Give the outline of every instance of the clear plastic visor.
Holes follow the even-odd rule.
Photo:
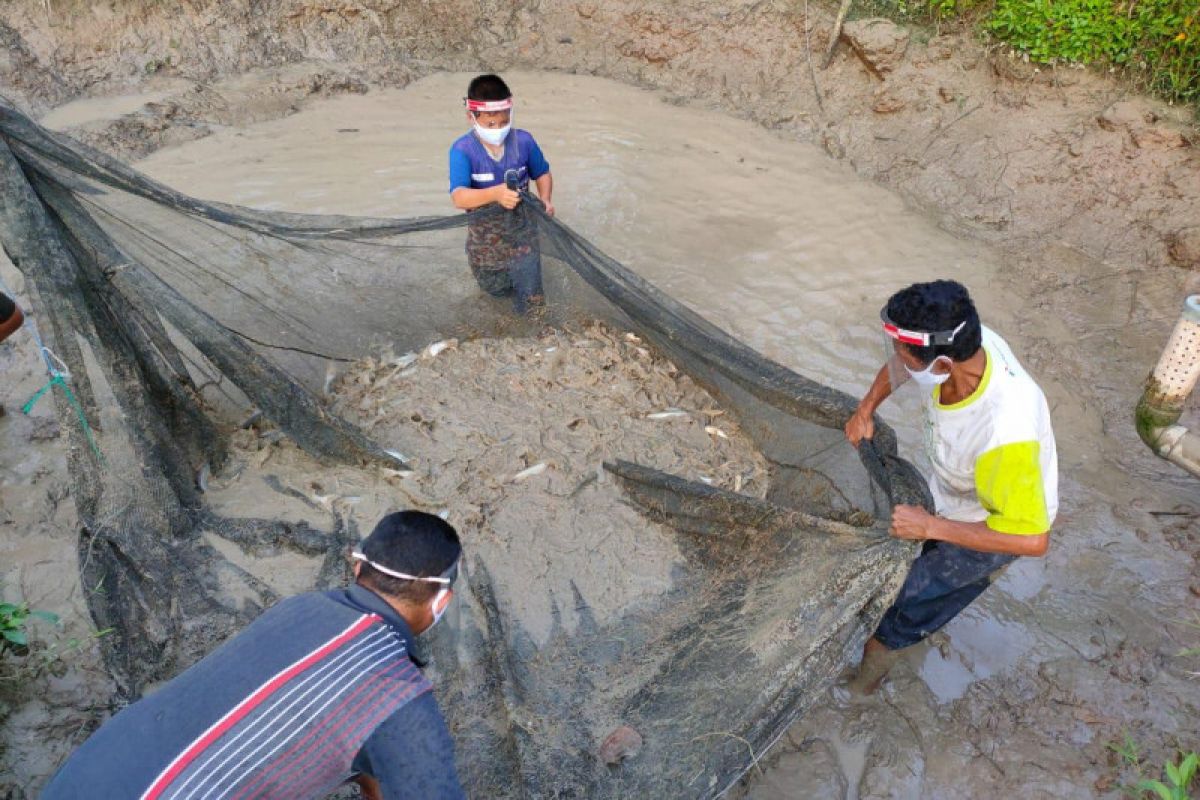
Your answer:
[[[883,358],[891,388],[893,393],[906,383],[912,382],[912,376],[900,354],[907,344],[916,347],[924,347],[934,344],[952,344],[955,337],[965,326],[965,322],[961,323],[952,330],[933,332],[918,331],[904,328],[890,320],[885,306],[880,313],[882,326],[880,331]],[[908,356],[914,370],[930,366],[938,360],[926,365],[918,365],[915,358]]]

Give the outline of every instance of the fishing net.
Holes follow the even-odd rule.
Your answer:
[[[856,402],[765,358],[631,272],[528,199],[512,212],[490,207],[469,215],[472,226],[490,226],[541,255],[548,303],[546,313],[522,319],[475,286],[463,250],[469,216],[381,219],[259,211],[186,197],[0,103],[0,242],[23,276],[53,366],[51,388],[67,440],[73,492],[82,525],[79,542],[80,574],[97,627],[113,631],[102,640],[108,666],[126,698],[178,672],[278,598],[242,557],[292,551],[315,561],[314,589],[347,579],[346,549],[362,534],[343,505],[305,520],[217,512],[204,490],[250,433],[238,428],[274,425],[321,469],[403,476],[413,472],[403,427],[378,442],[340,415],[326,392],[352,374],[369,386],[411,368],[412,358],[382,356],[363,374],[362,358],[420,350],[433,341],[531,341],[544,352],[589,340],[616,352],[628,342],[659,372],[678,370],[719,402],[724,416],[754,443],[768,467],[755,492],[664,469],[651,446],[593,453],[596,463],[560,500],[620,528],[618,538],[569,548],[558,525],[537,526],[518,544],[469,535],[483,523],[455,520],[467,533],[466,591],[429,641],[432,677],[455,739],[460,770],[469,795],[505,797],[712,797],[736,782],[854,655],[899,587],[914,549],[887,536],[883,521],[894,503],[930,504],[924,481],[896,452],[894,434],[880,421],[874,441],[854,451],[840,432]],[[619,488],[623,512],[586,506],[594,483]],[[495,433],[478,451],[441,453],[444,462],[472,459],[503,443]],[[277,487],[320,511],[324,495]],[[641,752],[625,738],[603,743],[621,725],[638,732]],[[476,516],[522,515],[523,509],[483,505]],[[584,391],[577,420],[588,419]]]

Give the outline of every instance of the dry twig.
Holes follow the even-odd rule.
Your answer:
[[[842,28],[847,14],[853,0],[842,0],[831,35],[826,54],[821,67],[822,70],[827,69],[831,62],[838,42],[840,38]]]

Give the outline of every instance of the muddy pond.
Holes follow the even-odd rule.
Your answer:
[[[1196,739],[1199,664],[1179,651],[1200,645],[1200,634],[1184,625],[1196,612],[1191,563],[1175,549],[1195,545],[1197,487],[1136,448],[1104,412],[1117,388],[1133,400],[1167,333],[1185,279],[1168,275],[1143,282],[1139,302],[1157,309],[1159,326],[1141,326],[1120,345],[1103,333],[1088,340],[1075,322],[1090,317],[1082,302],[1108,310],[1129,300],[1122,279],[1063,294],[1061,313],[1046,304],[1047,295],[1112,270],[1082,257],[1010,270],[1007,255],[939,227],[932,218],[818,150],[714,111],[667,102],[663,95],[596,78],[552,73],[506,74],[516,96],[515,124],[534,133],[552,165],[558,217],[653,283],[769,357],[825,384],[859,395],[880,361],[877,311],[890,292],[915,281],[951,276],[971,288],[985,323],[1001,332],[1047,389],[1059,437],[1063,506],[1047,558],[1017,562],[975,605],[927,643],[911,648],[877,697],[853,699],[837,687],[756,764],[733,794],[748,797],[1090,797],[1117,792],[1108,744],[1130,731],[1155,754]],[[403,217],[453,213],[447,194],[446,150],[465,127],[461,99],[469,74],[429,75],[405,87],[319,100],[282,119],[219,130],[204,139],[159,151],[136,165],[151,176],[194,196],[268,209]],[[66,476],[58,441],[39,435],[48,406],[26,419],[12,413],[41,383],[39,364],[24,333],[0,349],[0,400],[11,412],[0,421],[3,581],[36,605],[63,611],[68,630],[85,631],[69,510],[47,501]],[[10,744],[0,769],[35,787],[63,753],[20,739],[50,718],[67,739],[74,709],[99,703],[105,682],[85,644],[78,659],[84,676],[54,678],[42,699],[13,715],[0,733]],[[156,97],[92,100],[53,111],[47,123],[60,127],[124,112]],[[898,432],[902,453],[921,466],[915,398],[901,396],[882,411]],[[282,583],[300,588],[305,577],[281,563]],[[10,264],[0,274],[17,284]]]

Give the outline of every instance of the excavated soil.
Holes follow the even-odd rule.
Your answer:
[[[560,213],[599,243],[762,351],[837,387],[861,392],[875,354],[868,337],[845,333],[847,319],[865,319],[886,288],[936,272],[967,279],[986,313],[1048,389],[1059,439],[1064,502],[1048,557],[1019,562],[973,607],[931,642],[908,651],[879,696],[862,702],[835,691],[762,760],[741,791],[748,797],[1116,797],[1132,775],[1108,746],[1129,734],[1141,744],[1148,766],[1199,744],[1195,618],[1200,617],[1196,483],[1148,454],[1132,429],[1132,407],[1185,294],[1200,289],[1200,157],[1187,112],[1150,100],[1087,70],[1035,68],[963,35],[891,32],[880,48],[861,55],[843,43],[827,70],[819,69],[833,19],[829,8],[769,2],[598,3],[254,3],[239,1],[185,5],[16,2],[0,7],[0,88],[38,112],[85,94],[120,95],[49,118],[92,143],[128,158],[205,136],[219,141],[255,122],[290,115],[312,98],[402,86],[436,69],[547,69],[592,74],[660,90],[652,101],[672,113],[683,151],[665,150],[641,139],[638,124],[658,113],[630,100],[625,125],[615,118],[594,138],[571,158],[602,191],[559,195]],[[67,630],[48,639],[77,639],[65,678],[41,677],[6,724],[0,769],[14,797],[37,783],[104,712],[111,690],[98,667],[76,574],[73,510],[64,500],[65,470],[46,407],[0,420],[4,471],[0,489],[4,592],[64,613]],[[366,488],[337,473],[316,479],[293,449],[246,433],[239,454],[250,469],[296,469],[284,493],[272,492],[280,517],[407,484],[431,504],[447,496],[422,460],[414,476],[379,476]],[[512,446],[487,463],[493,483],[463,489],[479,509],[493,496],[547,487],[569,494],[589,475],[588,459]],[[683,390],[635,401],[613,439],[636,445],[635,430],[677,428],[712,458],[730,443],[702,430],[707,423],[736,432]],[[12,409],[40,386],[38,359],[16,340],[0,346],[1,401]],[[381,419],[374,432],[446,436],[446,447],[497,433],[419,412],[422,419]],[[540,121],[588,119],[575,103],[613,100],[577,81],[542,106]],[[376,362],[342,378],[340,403],[373,422],[356,377],[387,378],[396,368]],[[281,556],[256,562],[280,592],[305,588],[304,566]],[[469,342],[416,367],[424,374],[449,374],[492,342]],[[527,341],[507,353],[526,375],[546,369],[553,344]],[[821,200],[862,177],[881,184],[821,217]],[[213,482],[213,501],[260,511],[258,494],[240,498],[221,476]],[[691,474],[729,482],[739,475],[698,459]],[[761,141],[727,113],[748,119],[776,133],[779,148]],[[839,164],[827,175],[795,141],[813,144]],[[918,439],[901,408],[892,417],[911,456]],[[551,525],[570,519],[572,503],[545,498]],[[890,254],[886,242],[913,228],[922,245],[906,239]],[[674,403],[688,418],[645,419]],[[514,484],[510,477],[541,462],[546,470]],[[812,262],[788,262],[790,252],[816,253]],[[6,264],[2,276],[20,293],[21,282]],[[687,212],[672,202],[685,180]],[[769,183],[781,169],[795,188]],[[903,203],[873,204],[889,190]],[[745,245],[778,236],[770,250]],[[632,345],[606,334],[613,350]]]

